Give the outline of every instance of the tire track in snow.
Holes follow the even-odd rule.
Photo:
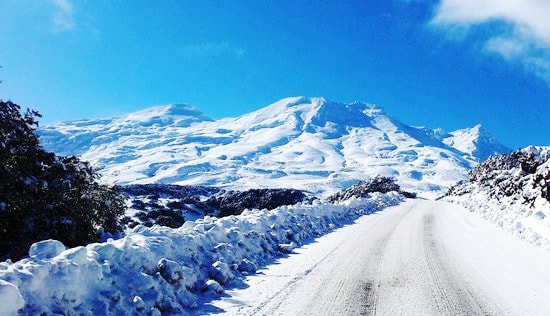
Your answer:
[[[338,249],[336,247],[318,262],[309,269],[306,270],[302,273],[295,277],[282,288],[262,303],[257,306],[249,315],[263,315],[267,313],[262,312],[268,304],[273,304],[273,307],[270,307],[270,310],[274,310],[278,308],[281,304],[285,302],[287,297],[291,295],[294,292],[298,282],[300,281],[309,274],[310,274],[313,269],[320,264],[335,251]]]
[[[318,261],[308,269],[296,276],[283,287],[272,295],[266,300],[260,304],[251,312],[247,315],[270,315],[274,311],[278,309],[282,304],[286,302],[287,298],[293,294],[300,282],[320,265],[322,264],[334,255],[334,253],[340,250],[340,247],[335,247]],[[348,243],[352,239],[356,239],[355,235],[351,234],[340,243],[340,245]],[[339,288],[342,288],[347,283],[346,280],[341,280]]]
[[[428,267],[430,277],[433,284],[433,290],[436,292],[434,298],[438,311],[443,314],[453,314],[454,309],[451,300],[447,294],[445,278],[443,274],[443,268],[438,265],[436,257],[438,250],[435,243],[435,239],[433,235],[433,223],[434,217],[432,213],[426,213],[424,217],[424,251]]]
[[[297,292],[312,291],[311,297],[316,301],[301,302],[301,310],[293,312],[302,315],[365,315],[370,314],[376,304],[378,287],[378,275],[383,265],[382,260],[388,245],[395,229],[403,219],[403,214],[409,210],[385,210],[376,218],[369,215],[371,220],[366,227],[360,230],[356,228],[334,248],[313,265],[305,272],[295,277],[282,288],[256,307],[249,315],[285,315],[285,307]],[[316,285],[303,287],[303,283],[308,285],[311,281]]]
[[[435,234],[436,232],[434,210],[431,208],[425,211],[423,222],[423,228],[424,250],[430,276],[433,282],[434,298],[439,313],[447,315],[496,315],[495,311],[483,297],[475,293],[471,287],[458,275],[456,267],[452,266],[448,256],[443,248],[437,241]]]
[[[445,203],[417,200],[409,200],[403,204],[363,218],[355,223],[322,238],[266,270],[266,275],[257,277],[250,288],[232,293],[235,308],[229,310],[231,315],[399,315],[550,315],[550,273],[547,268],[550,255],[528,247],[459,207]]]
[[[375,257],[378,262],[374,276],[375,278],[367,282],[365,289],[367,294],[365,308],[363,315],[376,315],[380,297],[379,293],[381,286],[381,276],[383,268],[385,264],[385,260],[388,249],[388,246],[395,234],[396,229],[406,216],[414,207],[412,204],[407,210],[391,227],[391,229],[379,239],[374,242]]]

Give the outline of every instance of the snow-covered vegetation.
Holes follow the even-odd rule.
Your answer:
[[[201,300],[213,294],[223,292],[225,288],[237,286],[242,278],[281,255],[291,252],[295,248],[362,216],[399,203],[403,198],[394,192],[388,194],[374,193],[362,199],[353,198],[337,204],[328,203],[315,200],[310,204],[300,204],[280,207],[273,210],[247,210],[240,215],[221,218],[207,217],[193,221],[187,221],[182,227],[175,229],[156,225],[150,228],[140,225],[135,227],[122,239],[67,249],[59,241],[47,240],[34,244],[30,251],[30,257],[14,263],[0,262],[0,315],[16,314],[20,307],[23,314],[79,314],[100,315],[180,313],[197,306]]]
[[[353,197],[357,198],[366,197],[371,193],[378,192],[382,193],[395,192],[399,192],[404,196],[410,198],[416,198],[416,193],[402,191],[399,185],[395,181],[395,179],[381,176],[377,176],[373,178],[365,181],[360,182],[329,197],[328,200],[333,202],[338,201],[344,201],[349,199]]]
[[[451,188],[443,199],[461,204],[473,212],[494,223],[506,230],[536,245],[550,249],[550,147],[528,147],[509,154],[497,155],[491,157],[471,170],[466,181],[461,182]]]
[[[98,229],[114,234],[122,230],[117,221],[124,210],[124,199],[114,188],[98,183],[97,175],[90,165],[75,157],[60,157],[42,148],[35,133],[38,124],[36,119],[40,114],[28,110],[25,114],[21,115],[19,104],[0,101],[0,259],[18,259],[27,254],[27,250],[33,242],[51,238],[57,239],[72,247],[100,240]]]
[[[161,184],[146,184],[142,185],[131,185],[118,187],[119,191],[124,192],[127,197],[127,206],[126,215],[122,220],[123,224],[131,228],[139,224],[150,227],[155,224],[175,228],[179,227],[187,220],[193,220],[208,216],[224,217],[230,215],[239,215],[246,209],[266,209],[270,210],[285,205],[293,205],[306,200],[306,195],[301,191],[290,189],[255,189],[240,191],[223,190],[215,187],[195,186],[185,186]]]

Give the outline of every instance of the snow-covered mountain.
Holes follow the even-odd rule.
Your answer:
[[[482,161],[497,153],[506,153],[510,151],[510,149],[502,145],[485,130],[485,129],[479,124],[471,128],[467,128],[454,131],[442,136],[443,143],[477,158]]]
[[[345,104],[318,98],[293,97],[281,100],[262,109],[236,118],[210,119],[194,107],[186,105],[171,105],[155,107],[118,118],[67,122],[43,128],[38,131],[42,143],[47,149],[63,155],[75,154],[93,163],[109,181],[123,184],[156,182],[190,185],[211,185],[234,188],[285,187],[329,194],[363,179],[377,175],[395,177],[405,190],[436,194],[465,177],[468,170],[482,159],[493,153],[509,151],[478,127],[446,133],[440,130],[412,127],[386,115],[382,109],[372,104],[357,103]]]

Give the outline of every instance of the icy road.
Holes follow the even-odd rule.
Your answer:
[[[456,205],[422,200],[410,200],[402,204],[362,218],[295,251],[247,279],[245,288],[227,291],[223,297],[200,309],[199,313],[224,313],[236,315],[466,315],[550,315],[550,253],[525,243]]]

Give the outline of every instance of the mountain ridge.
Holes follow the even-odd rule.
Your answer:
[[[496,153],[510,152],[510,149],[501,144],[483,128],[481,124],[474,125],[474,127],[456,130],[451,132],[446,135],[442,136],[442,141],[446,144],[478,158],[482,161],[486,159],[490,156]]]
[[[364,179],[378,175],[394,177],[408,190],[412,188],[425,192],[440,192],[465,177],[468,170],[479,161],[475,151],[476,141],[486,139],[488,135],[465,131],[456,135],[426,128],[412,127],[389,116],[378,106],[362,102],[342,103],[320,98],[291,97],[280,100],[266,107],[237,117],[212,120],[194,107],[182,105],[153,107],[118,118],[67,122],[38,129],[42,144],[48,149],[61,154],[76,154],[93,163],[109,181],[124,184],[153,182],[198,185],[212,185],[231,188],[286,187],[329,194]],[[495,141],[485,141],[488,145],[484,152],[498,152],[506,148]],[[465,153],[451,145],[475,144],[471,151]]]

